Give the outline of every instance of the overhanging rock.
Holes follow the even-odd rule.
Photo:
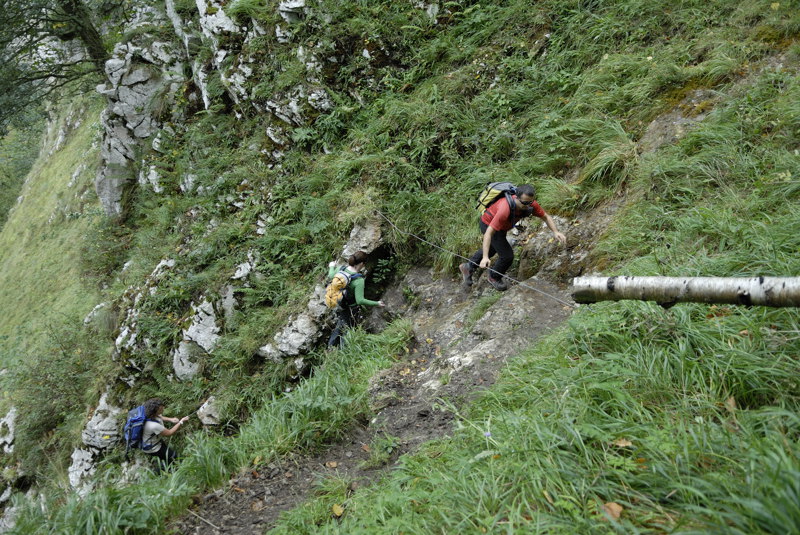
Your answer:
[[[383,239],[381,223],[378,219],[373,219],[357,223],[352,230],[349,239],[342,252],[342,256],[346,259],[351,255],[358,251],[362,251],[369,254],[375,250],[383,244]]]

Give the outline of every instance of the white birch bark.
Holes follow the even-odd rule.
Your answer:
[[[679,302],[690,302],[724,304],[734,304],[776,307],[800,307],[800,277],[759,277],[745,278],[723,277],[643,277],[621,276],[612,277],[594,276],[573,278],[572,298],[579,303],[589,303],[608,300],[634,300],[655,301],[663,306],[668,307]]]

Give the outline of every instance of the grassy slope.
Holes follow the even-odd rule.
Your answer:
[[[568,212],[598,203],[626,186],[638,199],[597,254],[608,265],[627,272],[731,274],[796,272],[796,214],[797,82],[793,72],[766,72],[753,87],[721,106],[705,127],[656,155],[640,159],[633,147],[648,121],[700,86],[724,90],[755,61],[786,47],[798,31],[797,12],[774,3],[688,2],[678,11],[671,2],[622,1],[603,6],[553,0],[534,4],[512,1],[488,5],[454,5],[449,23],[433,28],[417,11],[395,2],[373,7],[357,2],[329,2],[335,21],[324,26],[339,47],[355,46],[353,57],[325,79],[340,106],[334,113],[292,133],[300,149],[289,151],[282,170],[268,169],[258,154],[270,144],[260,115],[238,122],[229,115],[207,113],[195,118],[151,160],[161,171],[166,194],[140,193],[129,233],[132,269],[109,290],[112,298],[149,271],[159,259],[181,252],[174,275],[142,303],[140,327],[158,345],[154,353],[137,355],[155,370],[140,383],[142,397],[157,392],[187,409],[202,395],[219,392],[229,417],[243,421],[237,439],[197,434],[185,446],[187,458],[175,474],[124,489],[104,488],[83,503],[69,498],[61,508],[28,511],[19,528],[25,533],[43,525],[76,533],[100,522],[110,530],[131,526],[158,531],[165,517],[185,506],[193,492],[222,483],[230,472],[296,447],[312,447],[332,434],[317,432],[318,421],[332,419],[337,434],[347,423],[333,414],[362,414],[361,398],[372,360],[356,371],[357,384],[315,378],[287,400],[277,396],[286,370],[252,360],[253,350],[305,300],[318,272],[357,221],[378,207],[407,229],[421,233],[452,250],[468,251],[475,241],[470,199],[487,178],[537,178],[545,208]],[[711,463],[699,451],[732,441],[719,413],[731,396],[740,408],[783,407],[791,423],[796,414],[796,384],[787,381],[797,320],[790,311],[761,315],[682,306],[674,319],[651,307],[616,305],[576,316],[569,331],[522,359],[503,386],[463,418],[465,429],[456,442],[431,445],[431,454],[410,458],[395,479],[353,501],[342,526],[327,522],[331,503],[343,500],[335,483],[320,501],[286,519],[285,531],[393,532],[408,524],[417,532],[465,530],[569,530],[577,522],[588,530],[608,531],[599,514],[601,503],[616,501],[626,509],[624,530],[654,531],[722,522],[727,506],[743,527],[755,517],[722,492],[748,481],[745,465]],[[204,379],[184,384],[166,381],[165,358],[191,301],[228,278],[250,249],[262,255],[258,278],[244,294],[243,306],[205,367]],[[398,334],[363,339],[378,364],[399,347]],[[358,53],[365,34],[374,47],[400,59],[376,70]],[[793,472],[795,452],[777,447],[792,428],[769,434],[770,451]],[[295,79],[266,62],[262,71],[264,94]],[[403,262],[432,256],[396,234],[391,241]],[[177,185],[187,172],[195,173],[206,194],[181,194]],[[266,40],[264,58],[290,64],[291,53]],[[736,454],[754,451],[763,430],[748,430]],[[767,333],[733,352],[734,332],[763,333]],[[244,191],[244,209],[217,201],[235,190]],[[262,213],[274,216],[264,237],[253,232]],[[300,37],[318,32],[312,17],[296,30]],[[575,166],[585,169],[577,183],[564,179]],[[357,105],[348,90],[357,86],[366,104]],[[433,257],[439,267],[452,268],[453,258]],[[640,344],[651,329],[658,335],[653,346]],[[742,501],[764,493],[752,484]],[[754,215],[754,226],[743,223],[741,209]],[[625,438],[642,452],[614,443]],[[724,355],[708,365],[705,352]],[[106,467],[112,480],[116,473],[113,457]],[[720,380],[720,362],[731,381]]]
[[[81,126],[70,134],[64,146],[48,158],[40,158],[33,167],[21,192],[23,201],[14,208],[0,235],[0,305],[4,312],[0,317],[0,338],[3,342],[0,365],[6,366],[44,349],[51,325],[58,329],[65,319],[81,319],[98,303],[99,293],[88,289],[82,280],[80,252],[86,232],[100,221],[99,206],[91,188],[99,157],[97,149],[90,146],[97,139],[96,120],[99,109],[95,103],[86,114]],[[73,187],[68,187],[74,172],[86,162]],[[75,198],[89,191],[87,202]],[[47,146],[51,148],[56,139],[49,139]]]

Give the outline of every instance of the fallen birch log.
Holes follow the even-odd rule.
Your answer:
[[[749,306],[792,307],[800,307],[800,277],[759,277],[745,278],[723,277],[669,277],[647,276],[642,277],[624,276],[607,277],[599,276],[588,276],[573,278],[572,298],[578,303],[592,303],[600,301],[637,300],[654,301],[666,308],[680,302],[689,302],[723,304],[737,304]]]

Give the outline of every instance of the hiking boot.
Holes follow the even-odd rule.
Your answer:
[[[463,263],[459,265],[459,269],[462,275],[463,283],[466,286],[472,286],[473,282],[472,276],[472,272],[469,267],[468,263]]]
[[[491,275],[488,275],[487,278],[489,284],[499,291],[504,291],[508,288],[507,284],[504,279],[499,279],[495,278]]]

